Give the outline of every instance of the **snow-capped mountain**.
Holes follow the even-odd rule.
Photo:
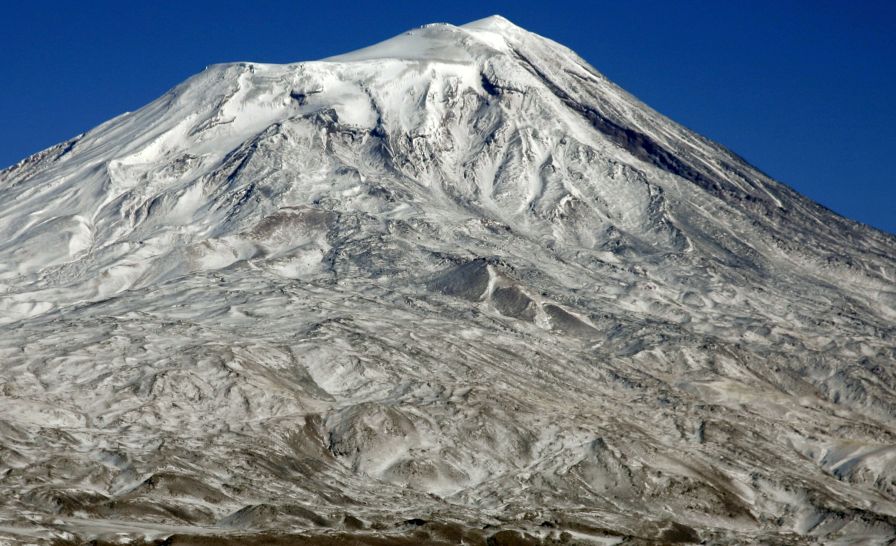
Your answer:
[[[186,544],[194,534],[262,543],[298,533],[313,545],[335,540],[372,544],[577,542],[888,543],[896,532],[896,238],[838,216],[753,168],[736,155],[655,112],[618,87],[565,47],[493,17],[464,25],[431,24],[362,50],[318,61],[283,65],[248,63],[212,66],[136,112],[128,113],[0,172],[0,542],[140,538]]]

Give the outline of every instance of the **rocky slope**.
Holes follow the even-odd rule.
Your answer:
[[[0,173],[0,542],[138,540],[195,543],[202,536],[273,543],[301,535],[318,543],[527,542],[889,543],[896,533],[896,238],[838,216],[756,170],[734,154],[665,118],[616,86],[565,47],[494,17],[464,25],[428,25],[358,52],[292,65],[239,64],[212,66],[137,112],[125,114]]]

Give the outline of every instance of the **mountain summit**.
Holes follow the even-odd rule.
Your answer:
[[[238,63],[210,67],[148,105],[0,171],[0,503],[0,540],[160,540],[188,544],[196,534],[218,541],[339,540],[364,544],[617,542],[804,543],[888,543],[896,534],[896,238],[838,216],[761,173],[735,154],[660,115],[609,81],[572,51],[496,16],[461,26],[430,24],[364,49],[318,61],[281,65]]]

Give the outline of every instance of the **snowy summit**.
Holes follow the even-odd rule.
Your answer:
[[[146,105],[0,172],[0,542],[146,540],[185,544],[200,534],[222,543],[301,536],[307,543],[434,544],[671,543],[890,543],[896,534],[896,238],[840,217],[765,175],[725,148],[667,119],[615,85],[570,50],[495,16],[462,26],[430,24],[364,49],[318,61],[281,65],[243,63],[212,66]]]

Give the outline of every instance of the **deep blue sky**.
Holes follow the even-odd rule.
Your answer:
[[[0,60],[4,69],[0,92],[0,166],[5,166],[125,111],[134,110],[209,64],[228,61],[288,62],[318,58],[356,49],[422,24],[441,21],[459,24],[498,12],[519,25],[570,46],[603,73],[659,111],[734,150],[767,173],[842,214],[896,234],[896,1],[758,0],[743,2],[615,0],[609,2],[522,0],[499,2],[451,0],[425,7],[426,2],[192,1],[123,2],[119,1],[50,2],[34,1],[7,3],[0,18]]]

